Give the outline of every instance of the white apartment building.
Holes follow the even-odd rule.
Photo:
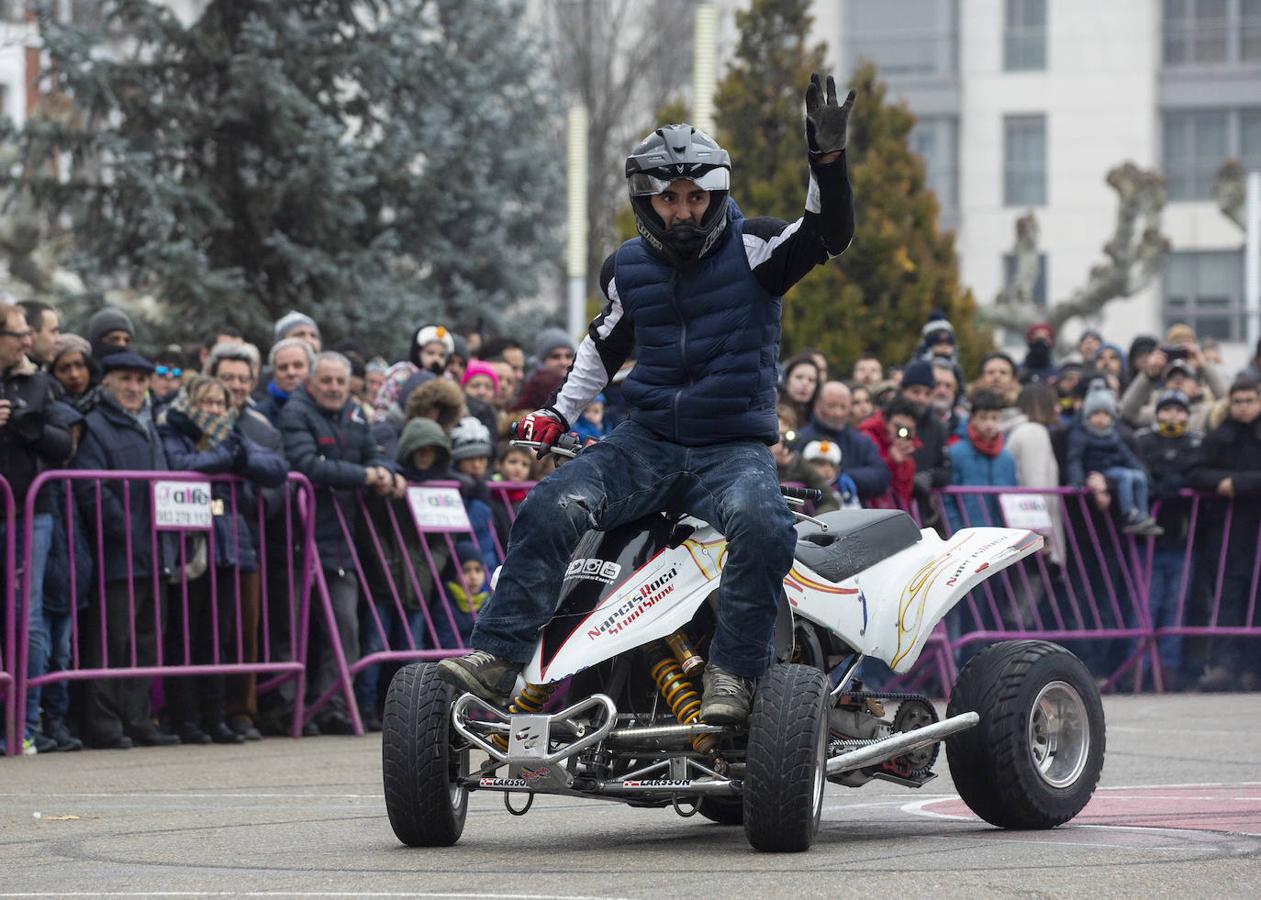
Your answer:
[[[874,59],[894,98],[904,99],[918,118],[911,146],[925,158],[930,182],[942,203],[942,225],[955,230],[964,280],[982,303],[990,303],[1007,278],[1016,218],[1032,209],[1039,221],[1043,268],[1037,294],[1051,303],[1068,296],[1104,258],[1102,249],[1114,226],[1118,199],[1104,181],[1108,169],[1127,160],[1165,173],[1169,195],[1162,226],[1174,249],[1157,283],[1131,298],[1111,303],[1098,323],[1109,338],[1126,344],[1141,332],[1162,335],[1169,322],[1188,321],[1200,335],[1218,338],[1233,365],[1252,354],[1244,348],[1242,231],[1219,212],[1212,195],[1215,174],[1226,157],[1240,158],[1248,169],[1261,168],[1261,0],[815,0],[816,37],[827,42],[835,70],[847,77],[861,58]]]

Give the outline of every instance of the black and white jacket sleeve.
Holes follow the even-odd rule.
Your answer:
[[[772,217],[754,217],[744,221],[743,238],[751,269],[764,289],[775,296],[782,296],[813,268],[840,254],[850,245],[854,232],[854,204],[847,171],[846,155],[843,150],[838,158],[827,165],[812,161],[805,210],[802,217],[791,223]]]
[[[614,256],[610,255],[603,264],[600,279],[601,289],[607,299],[605,306],[589,327],[587,338],[581,342],[565,380],[554,396],[552,408],[561,415],[568,428],[582,414],[588,404],[604,389],[631,354],[634,347],[634,334],[632,321],[625,316],[614,278]]]
[[[751,271],[766,292],[780,297],[813,268],[842,253],[850,244],[854,231],[854,207],[844,151],[835,161],[825,164],[811,161],[806,206],[802,217],[791,223],[772,217],[757,217],[744,220],[743,240]],[[581,343],[565,380],[554,396],[552,407],[571,426],[588,404],[612,379],[634,349],[633,323],[626,318],[614,278],[614,258],[611,254],[604,263],[599,281],[607,301],[600,315],[589,325],[588,338]]]

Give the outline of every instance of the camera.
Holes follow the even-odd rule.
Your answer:
[[[25,443],[33,443],[41,437],[46,418],[45,412],[40,409],[32,409],[23,398],[19,397],[11,400],[11,410],[6,430],[19,440]],[[6,399],[2,392],[0,392],[0,399]]]
[[[1188,358],[1189,354],[1186,348],[1181,346],[1163,346],[1159,348],[1165,355],[1169,361]]]
[[[898,439],[913,439],[915,435],[913,430],[905,426],[900,426],[895,430],[895,434]]]

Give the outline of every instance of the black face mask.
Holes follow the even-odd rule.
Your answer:
[[[700,227],[691,223],[676,223],[668,228],[664,237],[664,242],[678,260],[685,262],[693,262],[699,258],[708,233]]]
[[[1051,347],[1040,339],[1028,345],[1028,352],[1025,365],[1035,368],[1046,368],[1051,362]]]

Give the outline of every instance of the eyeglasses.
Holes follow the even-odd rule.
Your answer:
[[[29,330],[18,332],[19,331],[4,330],[0,330],[0,336],[13,337],[22,340],[33,337],[34,331],[27,329]]]
[[[168,367],[164,365],[159,365],[155,367],[154,372],[157,376],[176,378],[182,377],[183,372],[181,367]]]

